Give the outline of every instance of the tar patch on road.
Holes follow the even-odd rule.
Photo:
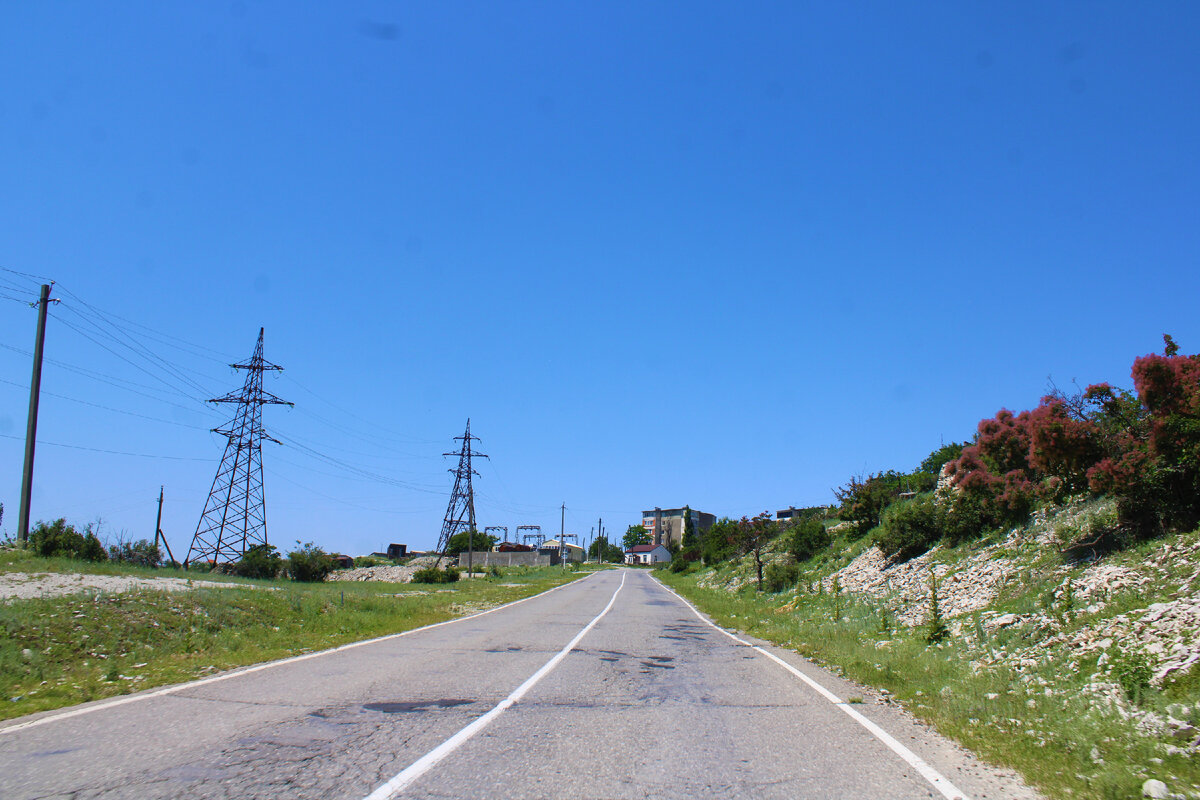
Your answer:
[[[663,626],[667,633],[661,634],[659,638],[679,641],[700,640],[705,639],[708,632],[705,628],[697,624],[685,623],[675,623],[677,624]]]
[[[674,657],[662,656],[649,656],[647,661],[641,661],[642,665],[647,668],[674,669],[674,665],[668,663],[674,660]],[[643,670],[645,673],[647,670]]]
[[[452,708],[473,703],[474,701],[466,699],[437,699],[420,701],[367,703],[362,706],[365,710],[386,713],[416,713],[436,709]]]

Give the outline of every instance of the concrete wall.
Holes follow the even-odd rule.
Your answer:
[[[523,566],[555,566],[561,563],[557,552],[550,554],[542,554],[534,551],[518,552],[501,552],[485,551],[471,553],[471,562],[473,567],[483,567],[496,566],[500,567]],[[458,556],[458,564],[461,568],[468,564],[468,555],[464,552]]]

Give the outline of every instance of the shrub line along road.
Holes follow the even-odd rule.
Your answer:
[[[1034,797],[1019,781],[991,770],[890,707],[867,702],[852,709],[837,697],[863,692],[784,650],[759,645],[721,630],[642,570],[606,571],[531,598],[467,618],[163,689],[15,721],[0,729],[0,796],[7,798],[346,798],[681,798],[710,797],[823,798]]]

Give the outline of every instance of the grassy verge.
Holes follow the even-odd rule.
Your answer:
[[[1083,690],[1098,669],[1096,653],[1082,659],[1065,647],[1047,647],[1017,668],[991,657],[1001,650],[1033,645],[1023,632],[1002,630],[987,634],[977,618],[959,621],[958,634],[936,643],[927,642],[928,628],[898,628],[882,608],[857,598],[819,594],[756,594],[751,587],[736,593],[697,586],[698,573],[674,575],[662,569],[657,576],[721,624],[792,649],[856,682],[888,690],[917,716],[991,762],[1014,768],[1049,797],[1126,798],[1141,796],[1141,782],[1152,776],[1200,797],[1200,762],[1186,755],[1171,754],[1170,739],[1138,729],[1137,719],[1125,719],[1118,709]],[[1138,699],[1157,709],[1175,701],[1196,704],[1200,697],[1196,680],[1189,680]],[[1034,605],[1038,590],[1015,594],[1007,601],[1014,607]],[[1084,624],[1087,619],[1077,618],[1070,624]]]
[[[427,625],[527,597],[583,576],[557,568],[507,569],[502,576],[433,585],[346,582],[323,584],[299,584],[287,581],[255,581],[256,588],[198,588],[183,592],[141,591],[118,594],[89,592],[67,596],[12,601],[0,606],[0,720],[201,677],[227,669],[295,655]],[[121,573],[172,576],[172,570],[125,570]],[[180,573],[180,577],[209,578],[205,575]]]

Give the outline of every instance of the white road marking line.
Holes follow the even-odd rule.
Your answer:
[[[608,613],[625,583],[627,572],[623,570],[621,582],[603,610],[594,618],[561,650],[506,698],[490,710],[466,726],[371,793],[365,800],[389,800],[397,795],[480,731],[506,710],[516,703],[562,660],[599,621]]]
[[[444,626],[477,618],[548,594],[583,581],[598,573],[594,573],[576,581],[572,581],[540,593],[477,613],[397,633],[351,643],[326,650],[295,656],[238,669],[198,680],[133,695],[123,696],[91,705],[73,708],[67,711],[0,728],[0,736],[56,721],[84,715],[109,708],[163,696],[276,667],[299,662],[410,635]]]
[[[968,796],[926,762],[884,730],[816,681],[776,655],[735,635],[721,627],[705,616],[690,602],[651,576],[656,583],[691,609],[698,618],[735,641],[753,649],[782,666],[856,721],[912,767],[948,800],[971,800]]]

